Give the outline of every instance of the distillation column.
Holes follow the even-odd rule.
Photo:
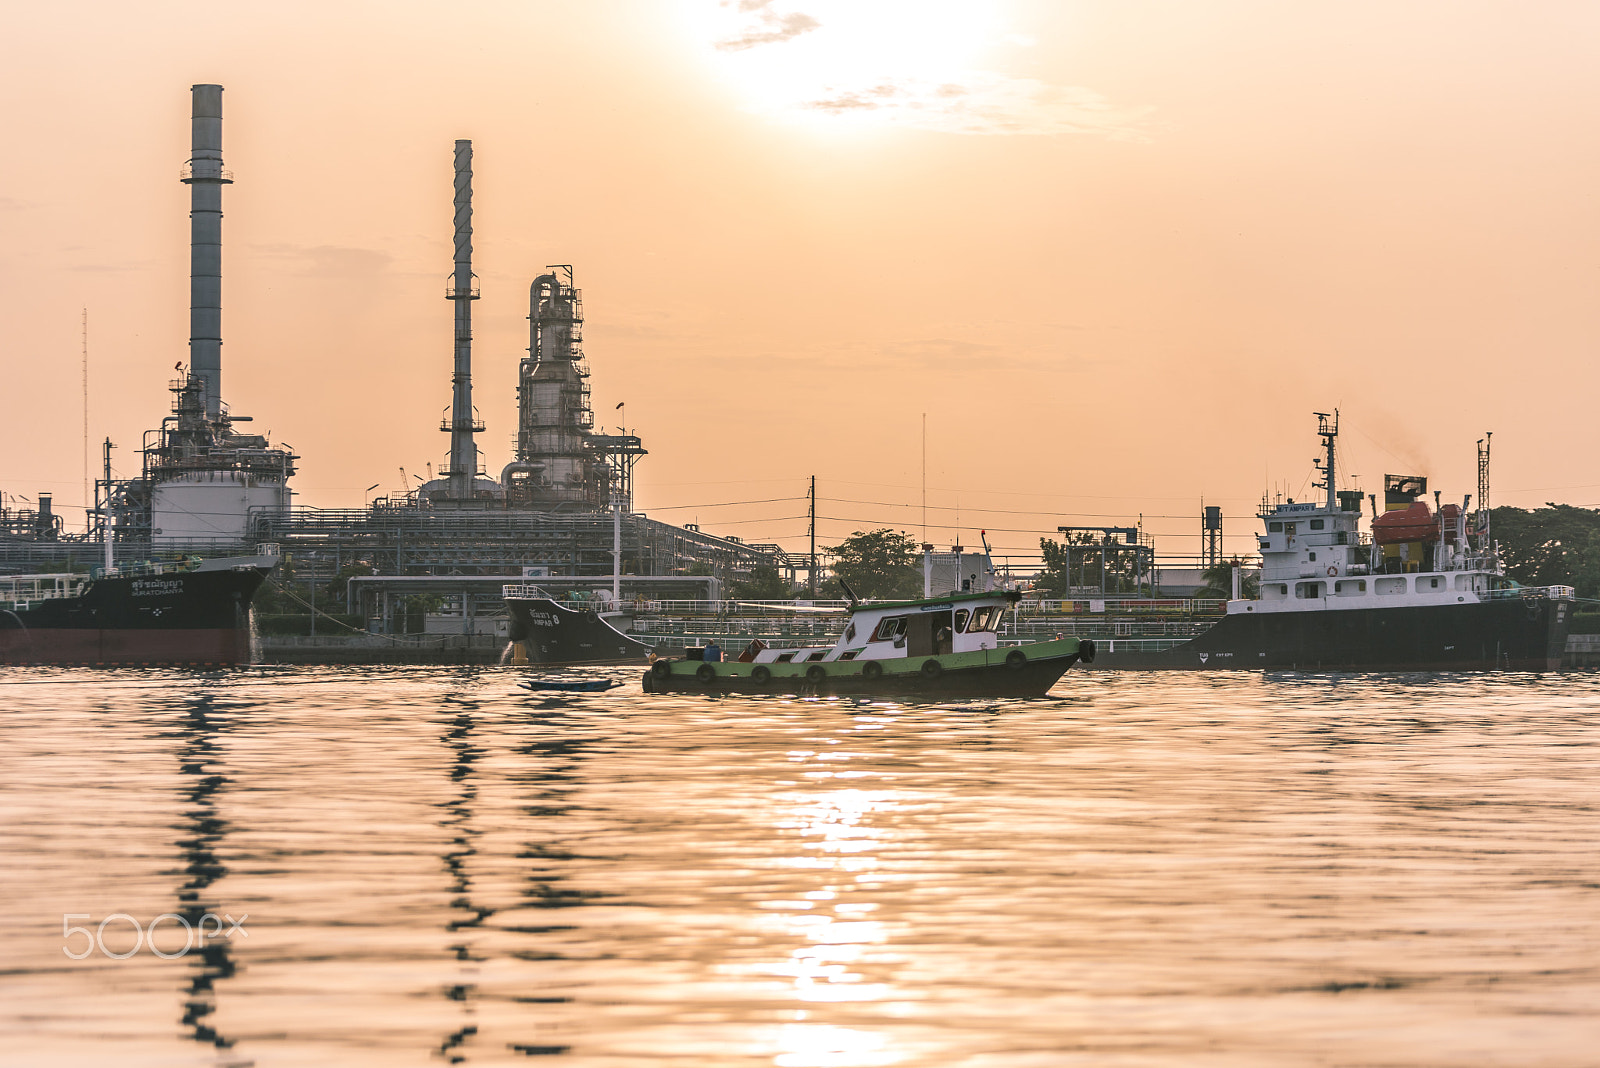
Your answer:
[[[191,186],[191,287],[190,372],[204,382],[204,402],[206,418],[216,420],[221,412],[221,187],[232,182],[231,175],[223,169],[221,147],[221,85],[197,84],[192,87],[192,151],[181,181]]]
[[[474,415],[471,386],[471,302],[479,296],[474,284],[471,261],[472,144],[470,140],[456,140],[455,145],[454,208],[454,275],[446,297],[455,303],[454,364],[451,418],[444,428],[451,434],[448,467],[448,497],[458,500],[471,500],[478,469],[478,458],[474,434],[483,428]]]

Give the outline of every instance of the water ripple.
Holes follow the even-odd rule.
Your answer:
[[[1360,1065],[1589,1065],[1600,1042],[1599,678],[1587,675],[1070,674],[1045,700],[938,702],[642,695],[636,670],[609,671],[626,685],[604,694],[530,695],[509,669],[266,669],[230,673],[41,671],[1,671],[0,769],[0,1004],[5,1064],[232,1065],[506,1064],[755,1066]],[[166,914],[155,944],[126,957],[64,955],[63,916],[103,932],[113,954],[134,944],[131,926]],[[181,922],[243,918],[240,931],[185,952]]]

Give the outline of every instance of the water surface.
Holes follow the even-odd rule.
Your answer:
[[[759,1066],[1591,1065],[1600,1061],[1599,677],[1583,675],[1356,676],[1070,673],[1048,699],[945,704],[641,695],[636,670],[606,670],[628,684],[607,694],[540,697],[518,690],[511,669],[341,669],[186,672],[0,671],[0,1064],[380,1065]],[[143,925],[166,913],[154,953],[68,959],[62,921],[91,927],[118,912]],[[186,953],[179,923],[211,913],[243,928]],[[119,918],[103,932],[107,952],[131,949],[132,929]]]

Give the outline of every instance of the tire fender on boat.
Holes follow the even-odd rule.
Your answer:
[[[942,664],[936,659],[930,659],[923,662],[920,668],[921,675],[926,679],[930,680],[937,679],[943,672]]]
[[[663,660],[659,660],[651,665],[650,671],[657,679],[667,679],[672,673],[670,661]]]
[[[862,676],[868,680],[878,680],[883,674],[883,669],[881,664],[874,660],[870,660],[865,662],[862,668]]]
[[[702,663],[696,672],[696,677],[700,682],[709,684],[715,680],[717,676],[716,668],[709,663]]]
[[[806,679],[810,682],[815,684],[821,682],[825,679],[827,674],[826,669],[819,664],[808,667],[806,674]]]
[[[1019,649],[1013,649],[1007,655],[1005,659],[1005,663],[1007,667],[1013,670],[1021,670],[1026,664],[1028,659],[1026,653]]]
[[[1095,643],[1091,640],[1080,640],[1078,646],[1078,658],[1081,662],[1088,663],[1094,663],[1096,651]]]
[[[757,665],[752,671],[751,676],[752,680],[758,685],[764,686],[770,682],[772,675],[771,669],[764,665]]]

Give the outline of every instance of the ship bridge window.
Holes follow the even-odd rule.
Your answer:
[[[1324,529],[1325,521],[1322,519],[1312,519],[1309,523],[1310,530],[1320,530]]]
[[[1406,579],[1402,577],[1387,577],[1375,579],[1375,593],[1379,595],[1394,595],[1403,594],[1406,590]]]
[[[904,635],[908,619],[907,616],[885,617],[879,624],[872,636],[871,641],[889,641]]]
[[[1284,526],[1282,522],[1270,522],[1268,525],[1269,532],[1276,533],[1282,533]]]
[[[954,614],[954,620],[953,629],[955,633],[960,633],[964,632],[968,618],[970,614],[967,609],[959,609]]]

